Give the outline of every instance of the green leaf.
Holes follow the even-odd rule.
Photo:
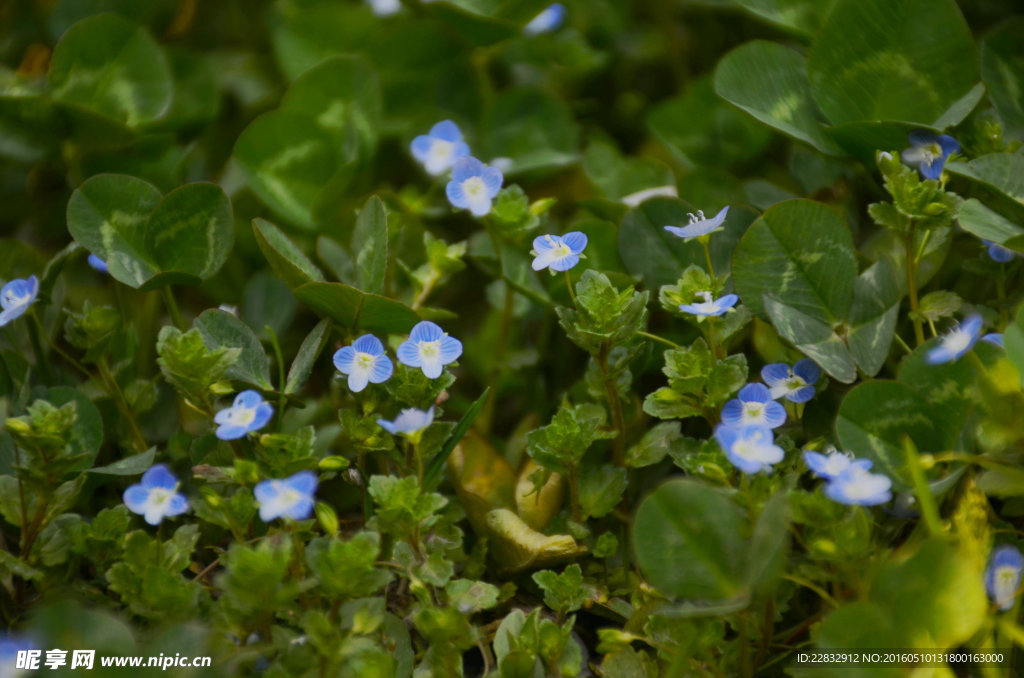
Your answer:
[[[329,318],[343,326],[387,333],[406,333],[421,319],[414,310],[399,302],[384,296],[365,293],[354,287],[340,283],[310,282],[293,289],[296,298],[307,305],[320,316]]]
[[[387,216],[383,202],[376,196],[372,196],[359,213],[352,236],[351,250],[354,254],[357,286],[363,291],[373,294],[383,294],[388,262],[388,233]]]
[[[980,238],[1007,246],[1018,251],[1024,251],[1024,227],[1012,222],[989,208],[975,198],[971,198],[965,201],[961,207],[958,219],[960,226],[968,232]]]
[[[142,474],[152,466],[156,451],[156,447],[152,447],[144,452],[129,456],[107,465],[90,469],[87,472],[108,475],[117,475],[122,476]]]
[[[583,581],[582,570],[579,565],[574,563],[566,567],[562,573],[558,574],[550,570],[542,570],[534,573],[531,578],[544,591],[544,603],[551,609],[563,615],[580,609],[589,597],[589,592]]]
[[[1008,358],[1017,369],[1020,376],[1022,385],[1024,385],[1024,305],[1018,309],[1014,322],[1007,327],[1004,333],[1004,342]]]
[[[330,339],[331,322],[328,318],[319,322],[303,341],[288,373],[284,390],[285,394],[293,394],[299,392],[303,387],[311,374],[316,361]]]
[[[977,56],[970,30],[954,0],[837,0],[817,35],[808,55],[807,64],[813,97],[828,119],[835,123],[862,121],[901,121],[927,126],[935,124],[951,106],[972,89],[978,81]]]
[[[899,314],[899,305],[904,292],[905,283],[900,279],[887,259],[883,258],[859,275],[855,281],[846,342],[852,356],[862,371],[869,376],[877,374],[885,362],[890,350]]]
[[[1024,17],[1017,16],[1008,19],[997,26],[981,41],[980,52],[980,64],[981,76],[988,90],[990,98],[1005,126],[1007,131],[1019,137],[1024,130],[1024,99],[1020,96],[1024,88],[1024,46],[1021,42],[1020,37],[1024,31]]]
[[[680,424],[676,422],[664,422],[656,425],[645,433],[643,437],[627,451],[626,458],[627,465],[633,468],[639,468],[657,464],[668,454],[670,450],[682,437],[680,430]]]
[[[1019,204],[1024,206],[1024,156],[1008,153],[990,153],[966,162],[950,162],[947,167],[951,174],[958,175],[982,184],[996,191]]]
[[[764,298],[766,312],[781,336],[792,343],[805,354],[816,362],[832,376],[844,383],[852,383],[856,377],[856,365],[848,347],[838,335],[825,323],[794,308],[785,305],[766,294]]]
[[[627,469],[608,465],[603,465],[598,467],[587,469],[581,476],[579,480],[579,502],[584,521],[590,518],[600,518],[612,512],[619,504],[628,484]]]
[[[84,458],[73,465],[69,470],[76,471],[90,468],[104,440],[102,419],[99,411],[92,401],[79,391],[69,387],[53,387],[47,391],[46,400],[57,408],[71,402],[75,402],[76,416],[67,441],[72,456],[84,455]]]
[[[209,309],[194,320],[194,326],[200,333],[206,346],[212,351],[222,348],[237,349],[241,351],[237,360],[226,371],[227,376],[257,387],[264,390],[274,390],[270,380],[270,361],[259,339],[252,330],[234,315],[218,309]]]
[[[778,301],[830,327],[847,317],[852,302],[856,268],[856,261],[850,231],[839,214],[825,205],[807,200],[794,200],[777,204],[767,210],[747,231],[737,246],[733,258],[735,288],[743,301],[754,313],[765,315],[764,295],[774,296]]]
[[[378,592],[392,580],[390,571],[375,568],[375,562],[380,551],[380,536],[375,532],[362,531],[356,534],[348,541],[318,537],[311,540],[305,551],[306,562],[326,593],[343,598],[369,596]]]
[[[804,35],[813,35],[818,29],[831,8],[834,0],[736,0],[736,4],[753,14],[762,18],[776,25]]]
[[[294,225],[312,231],[316,226],[312,209],[321,190],[331,179],[341,166],[341,158],[332,135],[320,128],[314,118],[289,111],[272,111],[257,118],[242,131],[234,146],[234,158],[238,162],[248,185],[267,206]]]
[[[192,183],[180,187],[164,196],[149,218],[146,228],[145,247],[164,273],[182,273],[204,281],[219,271],[229,255],[233,244],[233,217],[231,203],[223,189],[213,183]]]
[[[289,287],[294,288],[308,282],[324,282],[323,274],[291,241],[279,228],[264,219],[257,218],[252,221],[254,234],[257,244],[274,271]]]
[[[862,383],[849,392],[841,403],[836,422],[836,432],[842,449],[858,458],[862,457],[874,460],[874,471],[888,475],[896,487],[905,488],[910,487],[910,477],[905,465],[901,439],[908,435],[921,453],[933,453],[945,449],[943,437],[936,425],[937,414],[931,405],[920,392],[902,383],[878,380]]]
[[[483,408],[488,396],[490,388],[488,386],[467,410],[438,452],[427,464],[424,476],[424,487],[432,488],[452,450],[464,437]]]
[[[159,332],[157,344],[157,362],[166,380],[185,398],[196,404],[202,404],[206,400],[209,389],[224,377],[227,371],[239,359],[242,349],[222,347],[211,351],[205,344],[198,329],[192,329],[185,333],[172,326],[165,326]]]
[[[50,64],[48,82],[53,100],[87,109],[134,128],[157,120],[169,110],[173,95],[172,75],[164,53],[148,32],[137,24],[116,14],[100,14],[82,20],[67,30],[55,48]]]
[[[805,60],[802,55],[777,43],[762,41],[752,41],[737,48],[722,58],[714,74],[715,90],[720,96],[766,124],[825,153],[837,155],[839,150],[823,131],[818,111],[811,97]]]
[[[506,90],[496,97],[485,114],[481,123],[482,157],[490,158],[501,157],[512,160],[512,168],[507,174],[539,169],[564,166],[578,160],[579,129],[572,114],[562,100],[540,89],[528,88],[513,88]]]
[[[685,226],[688,222],[688,213],[695,213],[698,209],[683,201],[667,198],[654,198],[627,212],[619,230],[619,252],[628,272],[641,277],[645,286],[652,290],[677,282],[681,272],[691,265],[706,267],[703,249],[696,239],[688,242],[664,230],[664,226]],[[716,276],[728,274],[734,246],[757,215],[752,209],[741,206],[730,207],[723,231],[713,234],[710,244],[711,256]]]
[[[733,599],[742,595],[746,563],[744,545],[740,535],[743,530],[743,517],[740,509],[721,492],[693,480],[681,479],[664,482],[640,504],[635,515],[632,532],[632,540],[638,566],[650,584],[665,595],[699,601],[720,602]]]

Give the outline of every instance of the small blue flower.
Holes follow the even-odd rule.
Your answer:
[[[683,238],[686,243],[693,239],[710,234],[723,229],[729,206],[725,206],[711,219],[706,218],[702,210],[699,210],[696,215],[691,213],[688,215],[689,219],[689,223],[686,227],[665,226],[664,229],[677,236]]]
[[[727,426],[748,425],[760,425],[772,429],[779,427],[786,421],[787,415],[784,407],[772,399],[768,388],[761,383],[751,383],[743,387],[739,392],[737,398],[729,401],[723,406],[721,413],[722,422]]]
[[[981,341],[987,342],[997,346],[1001,348],[1005,348],[1004,341],[1004,337],[1003,333],[988,333],[981,337]]]
[[[697,293],[705,301],[697,303],[679,305],[679,310],[686,313],[693,314],[698,316],[698,321],[706,317],[711,317],[720,316],[731,310],[738,300],[737,294],[727,294],[714,301],[711,292],[707,291],[702,291]]]
[[[469,155],[469,147],[463,140],[463,136],[457,125],[452,120],[445,120],[434,125],[428,134],[417,136],[411,144],[411,150],[414,157],[423,164],[427,172],[432,175],[439,175],[451,169],[458,160]]]
[[[314,495],[318,482],[316,474],[306,469],[284,479],[273,479],[262,481],[255,486],[254,495],[259,504],[260,519],[267,523],[279,517],[286,517],[295,520],[303,520],[310,516],[314,507]]]
[[[731,463],[744,473],[751,474],[770,469],[772,465],[784,459],[784,450],[775,444],[772,430],[768,427],[757,425],[731,426],[720,425],[714,431],[715,438]]]
[[[803,453],[803,459],[810,470],[819,477],[828,480],[833,480],[844,471],[852,466],[859,467],[866,471],[872,467],[873,463],[870,459],[854,459],[850,456],[838,451],[834,448],[830,448],[827,455],[806,449]]]
[[[421,321],[412,328],[409,339],[401,344],[397,351],[397,357],[402,364],[412,367],[420,367],[424,375],[431,379],[439,377],[443,371],[444,366],[457,360],[462,353],[463,347],[460,341],[448,335],[435,323],[428,321]]]
[[[487,215],[491,210],[493,198],[499,193],[503,182],[503,176],[500,170],[486,165],[478,159],[467,156],[456,161],[452,169],[452,178],[446,188],[447,197],[454,207],[468,209],[474,216],[481,217]]]
[[[391,361],[385,354],[384,347],[381,341],[373,335],[368,334],[361,336],[354,341],[352,346],[346,346],[340,349],[334,354],[333,361],[339,372],[348,375],[348,386],[354,392],[361,392],[368,383],[380,384],[386,381],[393,375],[393,365]]]
[[[17,661],[19,652],[40,649],[34,639],[27,635],[11,633],[4,634],[0,632],[0,678],[11,678],[15,676],[30,675],[28,670],[23,670],[16,668]]]
[[[538,271],[548,267],[551,272],[563,272],[571,269],[580,261],[581,255],[588,243],[588,238],[583,232],[575,231],[562,236],[552,235],[545,235],[536,237],[533,242],[533,250],[531,254],[535,257],[532,263],[533,270]]]
[[[1007,263],[1016,258],[1017,252],[992,241],[982,240],[988,249],[988,256],[994,261],[1000,263]]]
[[[929,350],[925,357],[926,362],[930,364],[941,364],[957,360],[965,354],[972,348],[979,338],[983,320],[979,314],[973,314],[941,337],[939,345]]]
[[[1018,549],[1009,545],[1000,545],[993,550],[985,573],[985,584],[988,595],[1002,612],[1013,608],[1024,569],[1024,557]]]
[[[393,421],[389,421],[382,418],[377,420],[377,424],[393,435],[403,435],[414,440],[418,440],[423,431],[432,424],[434,416],[434,409],[432,405],[427,411],[411,408],[403,409]]]
[[[524,27],[523,32],[528,35],[535,35],[554,31],[558,29],[564,21],[566,13],[566,7],[561,3],[554,3],[545,9],[527,24]]]
[[[257,391],[251,390],[246,390],[237,395],[231,407],[223,409],[216,413],[214,420],[219,426],[215,435],[222,440],[233,440],[241,438],[247,434],[258,430],[265,426],[273,416],[274,410],[270,404],[264,401],[261,395]]]
[[[105,261],[96,255],[94,254],[90,254],[87,260],[89,265],[94,269],[102,273],[109,273],[108,267]]]
[[[39,282],[37,276],[33,275],[26,279],[16,279],[9,282],[0,289],[0,307],[2,311],[0,315],[0,327],[4,326],[22,315],[37,298],[39,291]]]
[[[791,367],[783,363],[775,363],[764,366],[761,371],[762,378],[768,386],[773,399],[784,397],[792,402],[801,403],[807,402],[813,397],[815,390],[814,386],[820,377],[820,369],[814,361],[809,359],[802,359]]]
[[[925,131],[915,131],[907,135],[912,148],[905,149],[901,155],[903,162],[909,165],[917,167],[922,177],[926,179],[938,179],[941,175],[945,164],[949,156],[960,149],[960,145],[953,137],[944,134],[940,135]]]
[[[185,496],[177,492],[178,480],[164,464],[157,464],[148,469],[142,476],[140,483],[129,486],[123,493],[123,501],[131,512],[144,516],[146,522],[151,525],[158,525],[164,518],[180,515],[188,510],[189,505]]]
[[[869,473],[865,466],[854,461],[827,483],[824,492],[829,499],[841,504],[850,505],[872,506],[888,502],[892,499],[891,486],[891,480],[885,475]]]

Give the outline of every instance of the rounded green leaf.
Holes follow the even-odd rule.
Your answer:
[[[496,98],[485,114],[480,129],[483,158],[503,157],[512,160],[512,170],[508,173],[562,166],[578,160],[579,128],[564,101],[538,89],[520,88],[506,91]]]
[[[980,50],[980,64],[981,76],[988,90],[990,98],[1004,124],[1008,131],[1019,136],[1024,130],[1024,97],[1020,96],[1024,88],[1024,41],[1020,40],[1024,32],[1024,17],[1017,16],[1006,21],[998,26],[982,40]]]
[[[905,466],[902,439],[908,435],[921,453],[932,453],[945,449],[944,436],[935,423],[937,414],[931,405],[919,391],[899,382],[878,380],[862,383],[849,392],[841,403],[836,423],[836,431],[841,449],[858,457],[872,459],[875,463],[873,471],[888,475],[896,486],[909,487],[910,476]]]
[[[841,216],[827,205],[807,200],[791,200],[772,206],[748,229],[736,247],[732,262],[733,278],[736,289],[745,304],[755,313],[765,314],[764,295],[773,297],[786,306],[829,326],[846,319],[851,305],[857,268],[851,235]]]
[[[715,90],[720,96],[764,123],[798,140],[810,144],[824,153],[838,154],[838,149],[823,131],[818,111],[811,97],[805,60],[802,55],[777,43],[764,41],[752,41],[733,50],[720,61],[714,76]]]
[[[172,75],[165,54],[145,29],[124,17],[114,14],[100,14],[82,20],[67,30],[54,50],[48,78],[52,96],[55,100],[84,108],[133,127],[140,126],[158,119],[170,108],[173,95]]]
[[[183,273],[201,280],[209,278],[219,270],[231,252],[233,241],[233,216],[231,203],[222,188],[212,183],[192,183],[180,187],[164,196],[150,217],[146,229],[146,249],[164,273]]]
[[[833,123],[876,120],[909,122],[928,126],[935,123],[978,82],[977,54],[970,31],[954,0],[837,0],[808,53],[807,63],[812,95],[825,116]]]
[[[244,129],[234,146],[234,158],[239,164],[249,186],[265,204],[296,226],[311,230],[315,228],[312,207],[322,187],[330,181],[340,165],[340,157],[333,136],[316,125],[316,121],[306,115],[282,111],[272,111],[257,118]]]
[[[769,22],[799,34],[812,35],[818,29],[832,4],[834,0],[735,0],[737,4],[749,12],[764,19]]]
[[[746,557],[745,544],[740,535],[745,525],[740,509],[718,490],[691,480],[681,479],[663,483],[639,505],[633,524],[632,537],[637,563],[649,583],[665,595],[711,602],[731,599],[742,593],[746,572]]]
[[[79,243],[106,262],[111,276],[124,284],[137,288],[153,277],[158,271],[158,265],[147,250],[146,235],[150,215],[162,199],[160,192],[149,183],[127,175],[101,174],[90,178],[74,191],[69,201],[66,214],[69,232]]]
[[[1006,153],[991,153],[974,159],[968,162],[962,162],[950,163],[948,167],[950,172],[982,184],[998,192],[1019,204],[1024,205],[1024,157],[1016,154]]]

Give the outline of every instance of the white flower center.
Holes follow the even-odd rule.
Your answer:
[[[470,177],[464,181],[462,185],[465,193],[470,199],[476,199],[486,194],[486,188],[481,177]]]
[[[945,348],[951,352],[956,353],[960,353],[967,350],[971,342],[971,334],[958,328],[950,332],[943,341]]]
[[[31,298],[31,294],[27,293],[22,296],[17,296],[13,290],[9,290],[4,294],[3,304],[4,308],[9,308],[13,306],[20,306],[29,302]]]
[[[827,474],[836,475],[846,468],[849,463],[849,459],[843,455],[837,453],[833,453],[826,458],[824,470]]]
[[[1019,571],[1012,566],[1000,566],[995,569],[994,582],[997,602],[1001,604],[1005,603],[1012,599],[1016,592]]]
[[[803,378],[791,373],[785,382],[787,389],[792,392],[800,389],[807,385],[807,383]]]
[[[356,367],[365,370],[372,369],[375,363],[375,357],[369,353],[363,352],[357,352],[356,354],[355,361]]]
[[[446,161],[452,156],[454,149],[454,144],[448,141],[439,139],[434,139],[430,149],[430,154],[436,162],[441,162]]]
[[[291,488],[286,488],[281,494],[281,501],[287,505],[294,505],[302,498],[302,494]]]
[[[419,344],[419,350],[422,358],[434,358],[438,356],[440,352],[440,340],[436,340],[434,341],[421,341]]]
[[[934,161],[942,155],[942,148],[937,144],[931,144],[926,146],[920,147],[922,162],[927,165],[931,165]]]
[[[744,404],[745,414],[746,420],[759,421],[762,419],[765,403],[755,402],[749,402]]]
[[[246,426],[252,423],[256,417],[256,412],[255,408],[250,409],[250,408],[239,407],[232,410],[230,414],[230,419],[235,425]]]
[[[167,502],[173,494],[172,490],[161,488],[154,488],[150,490],[149,497],[149,503],[155,505],[159,506]]]

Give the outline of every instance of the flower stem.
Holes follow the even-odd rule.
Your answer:
[[[911,317],[914,329],[916,346],[919,346],[925,342],[922,324],[918,316],[919,310],[919,305],[916,280],[916,274],[917,258],[914,251],[914,243],[915,225],[911,220],[905,245],[906,257],[906,271]]]
[[[708,268],[708,273],[714,283],[715,275],[711,258],[709,244],[710,236],[700,236],[698,239],[701,244],[704,251],[706,261]]]
[[[621,402],[614,383],[609,372],[608,363],[608,355],[611,347],[608,343],[604,343],[595,359],[597,365],[602,375],[609,407],[612,416],[613,426],[618,430],[613,446],[613,460],[616,466],[625,467],[625,428]]]
[[[708,316],[708,340],[714,359],[717,360],[721,358],[720,351],[718,344],[715,322],[715,318],[711,316]]]
[[[160,289],[168,312],[171,318],[173,323],[179,330],[184,331],[187,329],[182,317],[170,286],[166,285]]]
[[[919,453],[909,437],[904,437],[903,442],[904,453],[910,473],[914,489],[925,525],[932,536],[939,536],[945,534],[935,498],[927,483],[920,460]]]
[[[573,288],[569,271],[567,269],[565,272],[565,277],[566,283],[569,293],[574,305],[576,304],[577,299],[576,294]]]
[[[116,405],[122,416],[127,422],[131,431],[135,446],[140,453],[150,448],[148,444],[138,427],[122,390],[110,370],[105,358],[100,358],[97,365],[101,378],[105,383],[109,392],[114,399]]]
[[[683,347],[669,340],[653,334],[642,331],[637,331],[636,334],[645,338],[662,343],[674,349],[682,349]]]

